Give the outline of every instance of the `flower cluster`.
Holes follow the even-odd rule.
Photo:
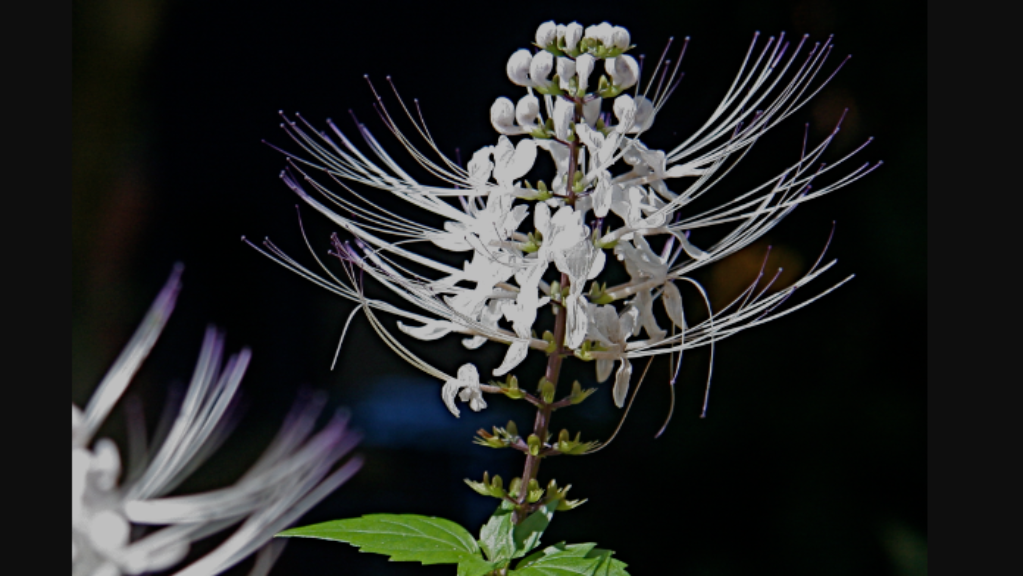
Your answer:
[[[251,357],[247,349],[223,362],[224,338],[212,328],[207,332],[195,372],[178,414],[168,424],[162,440],[123,471],[119,450],[113,441],[95,436],[157,340],[173,308],[180,286],[178,269],[158,297],[133,338],[99,386],[84,411],[72,405],[72,576],[114,576],[149,573],[173,568],[184,560],[192,543],[239,524],[238,528],[218,547],[175,574],[197,576],[219,574],[257,550],[357,472],[362,462],[357,457],[337,466],[359,439],[346,430],[347,417],[339,414],[317,433],[314,425],[324,406],[324,398],[311,396],[298,402],[277,437],[255,465],[232,486],[200,494],[171,495],[176,489],[213,451],[226,435],[234,398]],[[261,550],[255,573],[265,573],[280,550],[280,544]],[[145,450],[145,428],[134,422],[131,441]]]
[[[281,125],[304,153],[291,155],[282,179],[300,198],[355,238],[347,243],[335,237],[333,254],[346,264],[348,279],[309,270],[268,242],[262,251],[319,285],[360,304],[384,339],[407,360],[444,382],[443,399],[457,416],[456,397],[477,410],[487,407],[481,393],[496,389],[481,383],[476,365],[465,365],[454,378],[413,355],[399,343],[375,314],[381,311],[398,317],[401,332],[424,341],[459,333],[469,350],[493,341],[508,347],[502,362],[490,371],[497,378],[513,372],[532,350],[594,363],[599,382],[614,377],[613,396],[618,407],[626,404],[635,358],[677,354],[707,345],[805,306],[780,307],[793,292],[833,266],[820,261],[792,287],[772,292],[757,278],[733,303],[716,311],[692,272],[748,247],[800,204],[845,186],[874,169],[866,164],[830,182],[819,184],[836,167],[820,161],[839,128],[814,147],[805,145],[794,161],[755,189],[726,198],[697,212],[687,208],[711,192],[766,132],[801,108],[830,78],[818,79],[832,50],[831,40],[805,50],[806,36],[793,48],[782,35],[763,44],[756,36],[733,84],[703,126],[671,150],[651,149],[641,140],[679,84],[685,43],[674,65],[669,59],[669,43],[645,85],[628,30],[605,23],[588,27],[547,22],[538,27],[534,49],[517,50],[507,62],[507,76],[526,92],[515,101],[501,97],[491,106],[491,123],[499,135],[495,143],[475,151],[465,168],[440,151],[418,113],[398,101],[426,148],[418,148],[377,96],[377,108],[386,126],[418,164],[441,182],[425,183],[409,175],[358,120],[355,127],[366,147],[359,147],[333,122],[322,132],[298,116]],[[446,221],[440,228],[385,208],[382,193]],[[405,306],[365,296],[360,283],[368,275],[392,291]],[[466,256],[462,267],[454,267],[418,248],[426,245]],[[700,322],[688,322],[682,287],[709,312]],[[539,154],[550,155],[556,172],[546,178],[533,174]],[[544,332],[538,312],[550,305],[555,316],[554,332]],[[611,266],[622,266],[629,280],[609,287],[606,280]],[[717,240],[690,241],[694,230],[717,231]]]

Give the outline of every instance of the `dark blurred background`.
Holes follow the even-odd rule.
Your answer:
[[[468,153],[495,140],[487,115],[495,97],[521,95],[504,75],[507,56],[532,42],[535,26],[544,21],[620,24],[630,29],[638,53],[656,56],[670,36],[693,38],[684,66],[687,76],[645,141],[666,148],[703,122],[733,78],[754,32],[836,37],[835,64],[848,53],[855,57],[821,95],[758,145],[722,193],[770,178],[798,155],[805,121],[820,139],[848,107],[851,113],[828,158],[834,160],[873,135],[877,140],[852,164],[883,159],[887,164],[864,181],[800,208],[759,244],[699,276],[720,306],[755,274],[767,244],[775,246],[769,266],[785,266],[790,281],[815,261],[835,220],[838,230],[829,255],[841,259],[836,271],[817,282],[819,290],[853,272],[855,281],[804,311],[734,337],[718,347],[710,418],[699,420],[707,353],[690,354],[684,366],[676,418],[662,439],[653,439],[669,408],[665,362],[656,362],[619,439],[594,457],[551,460],[542,469],[542,479],[557,478],[591,503],[557,518],[546,541],[596,541],[630,564],[632,574],[745,575],[760,573],[909,576],[926,574],[925,417],[925,38],[924,3],[750,0],[715,2],[463,3],[256,1],[73,0],[73,334],[73,400],[81,405],[125,342],[176,261],[186,263],[185,291],[165,336],[132,389],[155,415],[174,383],[187,381],[206,322],[226,328],[232,348],[251,345],[256,357],[245,383],[246,411],[232,439],[185,489],[202,489],[229,481],[258,455],[302,386],[330,391],[334,406],[348,406],[364,436],[365,470],[305,518],[312,522],[376,512],[413,513],[448,517],[476,530],[494,506],[461,483],[488,470],[508,478],[521,473],[521,457],[470,445],[474,430],[516,418],[525,429],[532,415],[496,398],[486,412],[451,419],[440,400],[440,384],[404,364],[358,319],[334,373],[328,369],[350,305],[268,261],[239,240],[267,236],[309,264],[296,218],[296,199],[276,177],[285,162],[262,139],[287,145],[276,111],[298,112],[317,123],[331,116],[344,124],[350,108],[385,140],[363,73],[381,81],[391,73],[405,97],[421,99],[431,131],[446,151]],[[388,563],[340,544],[293,542],[277,566],[276,574],[450,574],[451,568]],[[559,413],[556,428],[580,429],[588,439],[608,438],[620,417],[604,389],[577,414]],[[454,340],[412,349],[450,370],[471,359],[488,368],[499,363],[501,350],[492,346],[475,358]],[[310,209],[301,210],[314,249],[324,253],[332,227]],[[591,368],[573,375],[593,383]]]

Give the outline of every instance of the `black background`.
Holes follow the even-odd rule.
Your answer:
[[[277,267],[238,241],[266,235],[306,261],[292,196],[277,178],[283,158],[260,141],[285,142],[275,111],[300,111],[315,122],[330,116],[344,122],[350,107],[384,139],[363,74],[381,81],[391,73],[405,97],[421,99],[431,129],[443,148],[471,151],[495,139],[486,115],[493,98],[520,94],[503,73],[508,54],[529,44],[540,21],[610,22],[628,27],[639,52],[656,55],[669,36],[692,36],[683,85],[655,124],[649,143],[667,147],[701,123],[732,79],[754,31],[837,36],[837,61],[850,52],[854,58],[819,98],[767,137],[735,177],[735,189],[768,178],[798,152],[805,121],[819,138],[848,106],[852,110],[831,159],[873,136],[877,139],[860,157],[887,163],[868,179],[798,210],[766,238],[779,264],[794,272],[814,261],[835,220],[838,230],[829,255],[840,259],[833,281],[855,272],[855,281],[807,310],[724,342],[718,349],[710,419],[698,419],[707,355],[693,354],[686,363],[676,419],[663,439],[653,440],[667,410],[664,367],[656,364],[617,443],[598,455],[546,464],[541,476],[573,484],[573,496],[591,499],[587,506],[557,518],[547,540],[595,541],[618,552],[634,574],[924,574],[926,545],[925,335],[925,59],[923,7],[915,3],[827,2],[651,2],[563,4],[226,2],[73,3],[73,400],[82,404],[177,260],[186,263],[186,289],[166,336],[134,388],[155,412],[170,382],[187,379],[207,321],[227,329],[232,347],[251,346],[257,356],[244,385],[249,410],[229,444],[187,489],[210,488],[239,473],[271,435],[301,385],[330,390],[335,405],[348,405],[364,435],[365,470],[309,515],[308,522],[375,512],[416,513],[448,517],[475,529],[492,506],[460,482],[488,470],[507,477],[518,474],[519,458],[470,445],[473,430],[529,416],[496,399],[488,411],[452,420],[439,400],[439,385],[406,366],[358,321],[335,373],[327,370],[350,305]],[[283,556],[276,573],[446,574],[451,568],[390,564],[341,545],[296,541]],[[619,420],[604,389],[579,417],[567,416],[562,424],[593,438],[607,438]],[[700,279],[727,293],[758,259],[740,255]],[[470,356],[454,341],[413,349],[451,371]],[[313,246],[324,251],[331,227],[309,209],[302,212]],[[480,365],[495,365],[501,358],[496,348]]]

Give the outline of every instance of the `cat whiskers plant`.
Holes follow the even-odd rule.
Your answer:
[[[419,166],[439,182],[423,183],[400,166],[362,122],[354,122],[362,147],[330,120],[322,131],[297,114],[280,125],[300,151],[295,153],[274,146],[288,157],[282,180],[303,201],[354,238],[347,243],[334,236],[332,255],[343,262],[348,277],[339,279],[310,246],[320,271],[303,266],[269,241],[253,247],[302,276],[359,306],[388,345],[419,369],[443,382],[440,395],[454,416],[459,417],[458,399],[477,412],[488,407],[484,393],[531,403],[538,410],[532,429],[521,434],[515,423],[480,434],[476,443],[525,453],[524,473],[507,485],[498,477],[469,483],[476,492],[502,501],[478,540],[434,518],[374,516],[288,532],[292,536],[331,537],[400,559],[434,562],[418,552],[394,550],[366,535],[393,521],[415,532],[431,521],[435,529],[459,534],[444,562],[460,564],[460,574],[523,574],[543,563],[567,561],[624,572],[609,553],[569,546],[544,549],[513,566],[512,561],[532,554],[554,512],[576,506],[553,480],[545,490],[538,479],[539,465],[547,457],[593,453],[600,445],[552,428],[553,412],[582,403],[593,393],[574,381],[570,393],[562,375],[564,362],[593,363],[597,382],[610,381],[615,405],[626,407],[637,359],[670,356],[674,386],[684,352],[714,345],[737,333],[796,311],[844,284],[848,277],[809,299],[786,308],[790,296],[834,267],[822,258],[791,286],[772,292],[775,279],[762,286],[763,271],[740,296],[719,311],[692,273],[752,245],[798,206],[857,181],[879,165],[866,163],[830,181],[834,168],[846,164],[863,146],[832,164],[821,162],[840,125],[814,147],[805,138],[793,161],[756,188],[711,204],[703,201],[767,133],[814,97],[843,64],[823,75],[832,49],[831,39],[808,47],[806,35],[793,47],[783,35],[763,41],[756,35],[730,88],[703,126],[670,151],[651,149],[641,141],[680,84],[688,38],[673,64],[669,42],[645,84],[628,30],[605,23],[588,27],[547,22],[538,28],[533,49],[515,51],[505,66],[509,79],[526,92],[516,100],[497,98],[489,114],[498,141],[475,152],[465,167],[445,156],[427,128],[419,101],[408,107],[388,77],[402,114],[394,117],[372,83],[375,107],[385,126]],[[398,331],[427,342],[458,334],[469,351],[494,341],[507,349],[486,383],[476,362],[465,363],[452,377],[407,350],[376,314],[397,316]],[[531,394],[514,374],[530,353],[547,355],[546,371]],[[380,193],[446,222],[440,228],[384,206]],[[399,304],[367,296],[361,286],[367,277],[386,288]],[[546,177],[532,174],[540,153],[550,155],[556,172]],[[430,254],[437,250],[467,255],[461,268]],[[686,293],[707,315],[695,322],[683,299]],[[630,280],[608,286],[618,267]],[[410,121],[412,132],[402,130],[400,115]],[[539,314],[549,306],[553,321]]]
[[[224,440],[232,422],[232,408],[252,354],[246,349],[224,361],[224,336],[213,328],[207,329],[193,377],[179,409],[150,448],[139,412],[130,414],[129,431],[133,457],[124,475],[120,451],[112,440],[95,437],[157,341],[172,312],[181,287],[179,266],[151,307],[138,330],[92,396],[84,411],[72,405],[72,575],[77,576],[113,576],[163,572],[174,568],[184,561],[193,543],[238,525],[237,529],[211,552],[173,573],[182,576],[203,576],[221,573],[262,548],[252,574],[266,574],[282,549],[280,541],[268,545],[272,538],[349,479],[362,466],[359,456],[346,459],[360,438],[347,429],[348,417],[340,411],[317,432],[316,423],[326,403],[324,394],[305,394],[295,405],[275,439],[258,460],[234,485],[204,493],[181,495],[174,493],[181,483],[208,459]]]

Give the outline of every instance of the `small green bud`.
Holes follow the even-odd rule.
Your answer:
[[[578,381],[574,382],[572,393],[570,397],[573,405],[578,405],[587,399],[597,391],[597,389],[591,389],[583,390],[582,387]]]
[[[532,504],[538,502],[544,495],[545,491],[541,489],[537,480],[535,478],[529,482],[527,493],[528,493],[528,502]]]
[[[483,482],[476,482],[466,479],[465,482],[476,492],[480,495],[502,499],[506,494],[503,488],[503,482],[501,476],[495,476],[493,481],[490,479],[488,473],[484,472]]]
[[[553,403],[556,390],[556,385],[545,378],[542,378],[540,382],[539,392],[543,401],[548,404]]]
[[[495,434],[491,434],[482,429],[477,432],[478,436],[474,439],[474,443],[481,446],[497,449],[506,448],[509,446],[509,442],[499,437],[501,435],[498,429],[495,427]]]
[[[507,425],[506,424],[506,429],[509,434],[514,437],[519,437],[519,432],[517,426],[514,421],[509,421]]]
[[[539,437],[535,434],[531,434],[527,441],[530,455],[535,457],[539,456],[542,448],[542,443]]]
[[[508,491],[508,494],[513,497],[518,497],[522,483],[521,478],[517,477],[511,481]]]
[[[555,353],[557,349],[557,345],[555,341],[554,334],[549,331],[545,331],[542,337],[543,340],[549,344],[545,350],[548,355]]]

